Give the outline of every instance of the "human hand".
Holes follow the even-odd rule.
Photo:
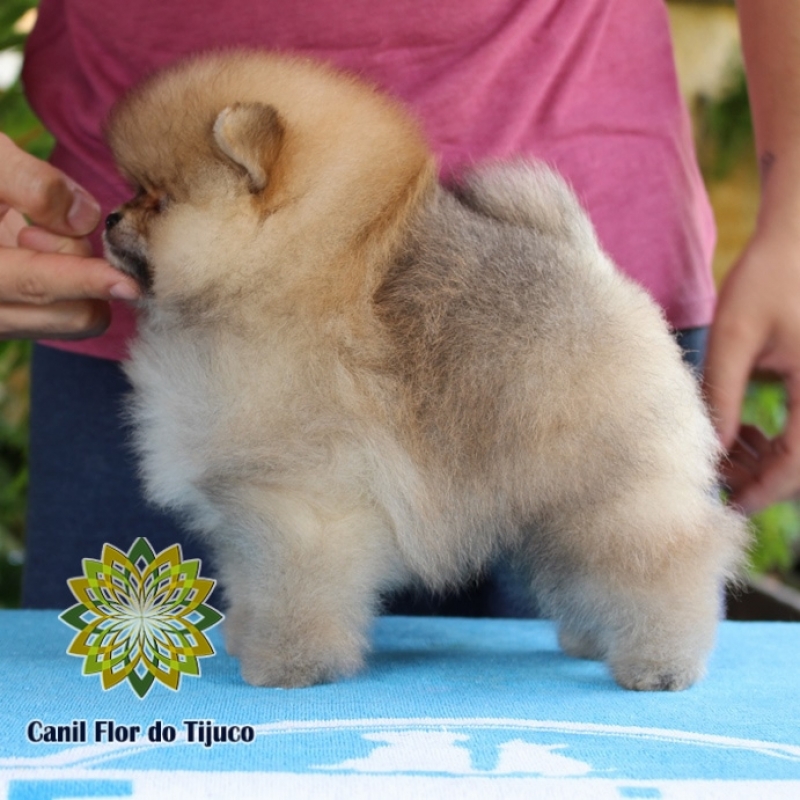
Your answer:
[[[0,133],[0,338],[31,338],[72,339],[98,335],[106,329],[110,321],[109,299],[135,300],[140,292],[135,284],[101,259],[91,257],[91,248],[86,238],[100,220],[100,208],[91,196],[54,167],[23,152],[6,136]],[[29,227],[23,214],[35,224]]]
[[[790,226],[773,226],[758,230],[724,283],[710,337],[705,370],[705,390],[721,442],[729,456],[723,466],[723,476],[731,491],[731,500],[749,514],[800,494],[800,232]],[[784,431],[773,440],[753,427],[740,425],[741,409],[749,378],[758,373],[775,376],[784,383],[788,399],[788,418]]]

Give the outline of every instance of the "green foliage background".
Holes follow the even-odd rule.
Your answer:
[[[28,394],[30,345],[27,341],[0,342],[0,608],[18,605],[24,537],[24,521],[27,484]],[[750,121],[744,80],[740,79],[726,97],[701,109],[702,125],[699,153],[707,178],[718,178],[728,170],[745,147],[751,148]],[[800,510],[796,503],[783,503],[766,510],[754,519],[758,539],[752,558],[754,571],[778,571],[790,580],[797,558],[800,539]],[[22,147],[40,158],[46,158],[52,147],[52,139],[28,107],[18,81],[5,92],[0,91],[0,129]],[[786,405],[782,386],[754,383],[748,394],[744,415],[746,421],[758,425],[771,435],[779,432],[785,423]],[[22,48],[26,35],[13,29],[25,12],[37,5],[38,0],[2,0],[0,7],[0,51]]]
[[[16,606],[19,602],[23,554],[25,506],[28,477],[28,400],[30,343],[23,341],[0,341],[0,607]],[[52,147],[52,139],[28,107],[19,81],[5,91],[0,91],[0,130],[11,137],[16,143],[38,157],[46,158]],[[3,0],[0,4],[0,51],[21,50],[26,36],[14,30],[15,23],[29,10],[38,4],[37,0]]]
[[[756,533],[756,543],[751,555],[751,566],[754,573],[777,572],[784,581],[800,589],[800,576],[796,570],[800,560],[800,505],[796,502],[777,503],[752,518]],[[781,384],[771,383],[753,383],[749,387],[743,411],[743,420],[758,427],[770,436],[778,434],[785,426],[787,414],[785,390]]]

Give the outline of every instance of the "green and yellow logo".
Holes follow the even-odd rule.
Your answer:
[[[78,631],[67,650],[68,654],[84,658],[83,675],[100,675],[103,689],[108,690],[127,680],[138,697],[144,698],[156,680],[173,690],[178,690],[182,675],[201,676],[199,658],[213,656],[216,652],[204,632],[223,620],[223,615],[205,602],[215,586],[215,580],[200,577],[201,560],[197,559],[182,561],[181,545],[174,545],[156,554],[146,538],[138,538],[126,554],[108,543],[104,545],[101,560],[83,559],[83,576],[68,580],[69,588],[78,602],[60,615],[61,620]]]

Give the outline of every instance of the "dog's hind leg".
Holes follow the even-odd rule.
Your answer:
[[[565,514],[530,541],[530,564],[535,566],[534,588],[544,611],[559,623],[559,641],[568,654],[605,660],[617,682],[625,688],[640,690],[678,690],[690,686],[702,676],[720,615],[723,582],[740,563],[746,534],[742,519],[701,496],[691,509],[677,498],[668,505],[654,503],[654,493],[641,491],[634,502],[614,502],[600,508]]]

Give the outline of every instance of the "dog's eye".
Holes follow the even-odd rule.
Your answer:
[[[166,192],[154,189],[148,189],[141,186],[137,188],[133,203],[146,212],[158,214],[163,213],[167,208],[172,200]]]

